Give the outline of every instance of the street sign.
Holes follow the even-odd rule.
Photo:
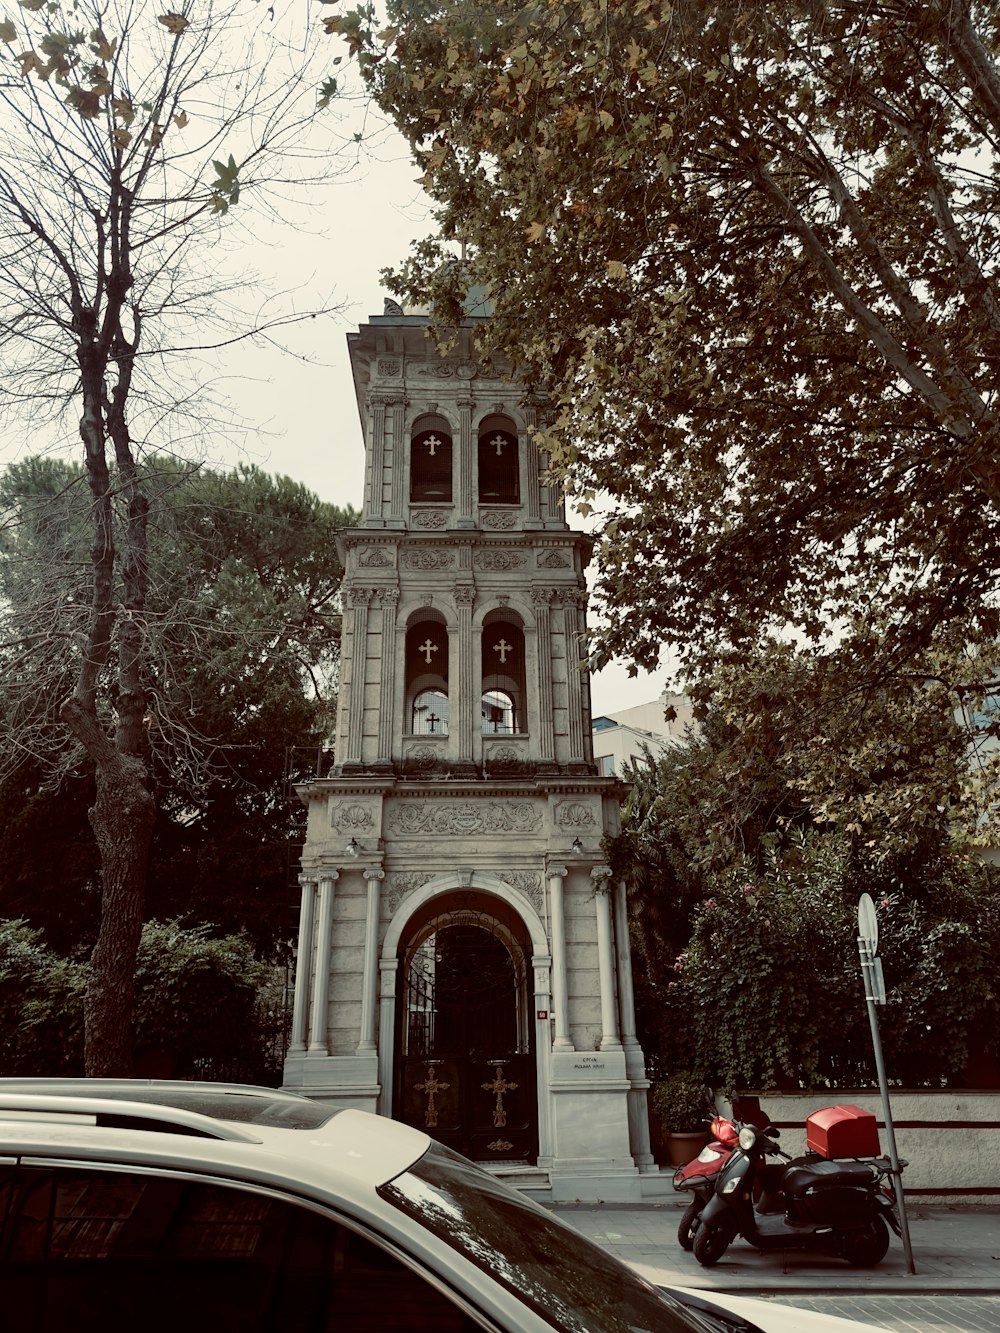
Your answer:
[[[859,901],[858,908],[858,926],[859,936],[864,939],[867,943],[870,954],[874,956],[877,952],[878,940],[878,927],[877,916],[874,901],[868,893],[863,893]]]

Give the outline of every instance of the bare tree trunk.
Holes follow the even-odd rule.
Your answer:
[[[135,961],[142,926],[148,853],[155,815],[155,804],[149,789],[145,764],[137,758],[121,754],[74,697],[63,705],[62,718],[95,761],[96,800],[88,814],[100,852],[102,877],[101,926],[92,956],[85,1002],[85,1070],[88,1076],[128,1076],[131,1071],[131,1027]]]

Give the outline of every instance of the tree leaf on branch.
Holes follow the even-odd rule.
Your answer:
[[[190,21],[182,14],[171,12],[165,15],[158,16],[157,21],[162,25],[171,33],[175,35],[182,34],[190,25]]]

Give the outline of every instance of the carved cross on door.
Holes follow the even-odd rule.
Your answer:
[[[494,439],[490,441],[490,446],[494,448],[498,458],[502,454],[507,442],[502,436],[498,435]]]
[[[432,654],[439,650],[438,645],[434,644],[428,637],[424,644],[418,646],[417,651],[424,655],[425,662],[430,666],[432,659]]]
[[[434,435],[432,435],[426,439],[425,444],[431,456],[434,457],[438,448],[441,447],[443,442]]]
[[[451,1085],[447,1082],[439,1082],[432,1066],[427,1065],[427,1076],[424,1082],[415,1085],[416,1091],[427,1092],[427,1101],[425,1109],[425,1128],[436,1127],[438,1123],[438,1110],[436,1102],[436,1093],[448,1090]]]
[[[503,1104],[503,1094],[509,1090],[516,1090],[519,1085],[515,1082],[508,1082],[503,1075],[503,1062],[496,1062],[495,1075],[492,1083],[481,1083],[482,1089],[496,1094],[493,1118],[494,1127],[505,1127],[507,1120],[506,1110]]]
[[[514,645],[507,643],[505,639],[501,638],[494,646],[494,650],[500,655],[500,662],[505,665],[507,658],[507,653],[513,651]]]

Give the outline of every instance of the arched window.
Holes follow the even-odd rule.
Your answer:
[[[452,438],[448,422],[441,416],[423,416],[415,423],[411,437],[410,466],[410,502],[450,502],[452,498]]]
[[[484,419],[478,431],[478,474],[480,503],[519,504],[519,453],[517,433],[513,422],[505,416],[493,415]]]
[[[448,734],[448,641],[447,628],[443,621],[424,614],[420,620],[410,625],[406,633],[406,662],[405,666],[407,713],[410,734],[427,736]]]
[[[483,735],[494,735],[522,733],[527,730],[524,710],[525,694],[525,657],[523,628],[510,611],[492,611],[485,618],[481,639],[482,651],[481,727]]]

